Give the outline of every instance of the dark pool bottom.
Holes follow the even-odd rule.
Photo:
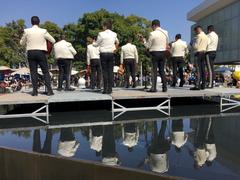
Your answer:
[[[75,125],[56,125],[53,129],[45,127],[43,128],[35,128],[6,131],[2,130],[0,133],[0,146],[2,146],[54,155],[74,159],[78,159],[101,163],[108,166],[118,166],[153,172],[159,174],[198,179],[240,179],[240,157],[239,159],[240,145],[239,141],[240,137],[240,123],[239,116],[234,116],[218,117],[212,116],[206,117],[202,116],[179,118],[175,117],[166,121],[161,118],[153,120],[148,119],[139,121],[118,121],[115,125],[111,125],[109,122],[92,124],[90,127],[85,123],[84,127],[79,127]],[[68,112],[61,114],[61,118],[71,121],[74,113]],[[78,116],[82,116],[81,111]]]

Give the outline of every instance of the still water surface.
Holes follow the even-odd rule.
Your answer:
[[[218,117],[212,116],[204,116],[200,115],[195,117],[177,117],[165,119],[161,117],[160,118],[122,121],[117,121],[113,124],[104,117],[100,118],[101,123],[86,124],[74,124],[70,125],[58,124],[47,127],[7,130],[0,130],[0,146],[15,148],[23,150],[32,151],[70,158],[86,160],[98,162],[113,166],[121,166],[169,175],[198,179],[240,179],[240,159],[239,155],[240,149],[240,145],[239,141],[240,137],[240,122],[239,115],[233,116]],[[55,116],[70,121],[74,117],[84,115],[80,112],[67,112],[65,113],[56,113]]]

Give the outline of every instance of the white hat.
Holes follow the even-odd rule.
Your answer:
[[[102,149],[102,144],[103,136],[93,136],[90,142],[90,148],[98,152],[100,152]]]
[[[149,162],[150,163],[150,167],[153,172],[162,173],[164,173],[168,171],[169,165],[167,154],[152,154],[151,152]]]
[[[118,158],[116,157],[105,157],[102,159],[102,163],[109,166],[117,166],[118,164]]]
[[[125,133],[124,137],[123,144],[128,147],[131,148],[137,145],[138,140],[136,136],[137,136],[137,133]]]
[[[179,148],[181,148],[187,141],[188,137],[187,133],[185,136],[185,133],[183,131],[179,131],[177,132],[173,132],[172,135],[172,144]]]
[[[58,154],[62,155],[60,156],[69,157],[73,157],[75,154],[80,144],[76,141],[75,140],[73,141],[63,141],[65,142],[60,141],[58,147]]]

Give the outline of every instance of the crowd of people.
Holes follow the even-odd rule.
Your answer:
[[[167,83],[168,79],[165,66],[167,58],[171,59],[173,70],[172,87],[176,87],[179,75],[180,81],[179,86],[183,87],[186,81],[184,77],[185,72],[183,71],[185,64],[185,60],[190,50],[194,52],[196,72],[195,85],[191,90],[197,90],[214,87],[214,61],[216,57],[216,53],[218,44],[218,35],[216,34],[212,25],[208,26],[208,35],[205,34],[201,26],[196,26],[194,30],[196,34],[195,38],[189,45],[182,39],[181,34],[177,34],[174,42],[169,42],[168,32],[161,27],[159,20],[152,20],[152,31],[147,39],[140,35],[137,36],[151,56],[151,84],[152,86],[148,92],[157,92],[158,73],[160,74],[163,92],[167,92]],[[132,85],[132,89],[136,87],[136,67],[139,61],[138,52],[137,48],[133,43],[133,37],[129,37],[126,44],[121,47],[116,33],[112,31],[112,23],[110,19],[103,22],[103,31],[99,33],[97,37],[91,37],[90,43],[87,47],[87,69],[90,74],[90,89],[101,89],[101,83],[103,80],[103,94],[111,94],[115,77],[113,73],[115,54],[118,49],[121,49],[120,69],[117,71],[121,74],[125,73],[125,87],[128,88]],[[37,69],[39,65],[42,70],[47,91],[47,95],[53,95],[46,54],[49,50],[50,44],[54,44],[53,49],[59,70],[58,85],[58,91],[62,91],[64,79],[67,82],[64,90],[69,91],[75,90],[70,85],[70,78],[73,58],[77,53],[71,43],[65,40],[64,35],[60,35],[56,40],[49,34],[47,30],[39,27],[40,21],[39,17],[35,16],[31,17],[32,28],[25,29],[20,44],[26,46],[27,53],[33,89],[32,96],[38,96],[38,86]],[[206,74],[208,74],[208,80],[206,80]],[[206,68],[208,72],[206,73]]]

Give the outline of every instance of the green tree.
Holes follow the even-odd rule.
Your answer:
[[[24,64],[26,63],[26,59],[25,52],[24,48],[19,45],[19,42],[21,37],[23,33],[23,29],[25,28],[25,21],[21,19],[20,20],[14,21],[10,22],[12,23],[7,23],[5,27],[0,27],[0,65],[7,65],[11,67],[17,67],[20,63]]]

